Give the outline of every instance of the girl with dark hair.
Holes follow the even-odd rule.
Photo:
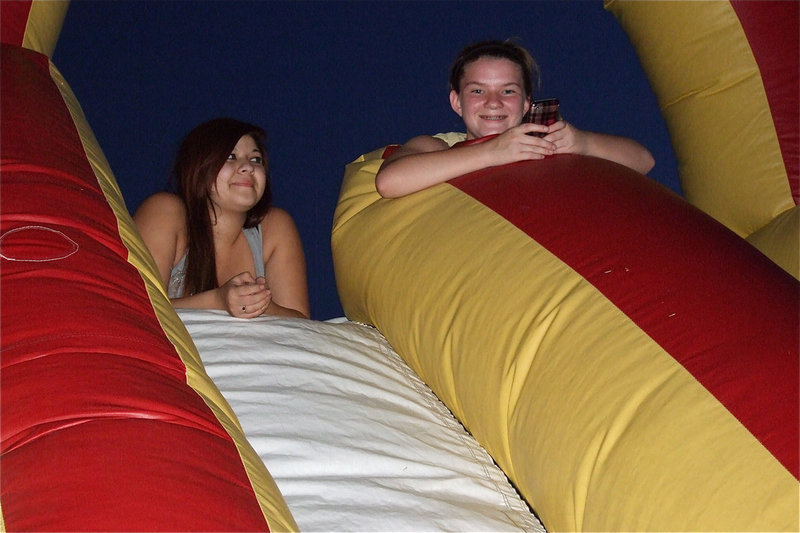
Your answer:
[[[134,215],[134,220],[157,265],[162,282],[175,308],[225,309],[235,317],[252,318],[263,314],[309,318],[305,260],[299,234],[291,217],[287,212],[271,205],[271,196],[264,131],[260,127],[229,118],[218,118],[199,125],[184,138],[177,152],[171,177],[177,193],[160,192],[145,200]]]
[[[534,81],[538,87],[538,67],[526,49],[509,41],[485,41],[468,46],[462,50],[450,70],[450,107],[464,120],[466,134],[422,135],[409,140],[384,161],[376,177],[376,188],[383,197],[403,196],[479,169],[525,160],[542,159],[548,155],[570,153],[596,156],[622,164],[645,174],[654,166],[653,157],[647,149],[632,139],[581,130],[561,119],[550,126],[521,122],[531,106]],[[490,135],[497,136],[484,142],[461,147],[457,151],[447,150],[459,141],[481,138]]]

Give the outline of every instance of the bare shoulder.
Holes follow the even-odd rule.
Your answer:
[[[433,152],[448,149],[449,147],[447,143],[441,139],[436,138],[428,135],[421,135],[410,139],[390,155],[384,162],[384,167],[391,162],[409,155],[423,153]]]
[[[159,192],[145,199],[134,214],[134,219],[138,222],[145,222],[152,219],[156,219],[163,223],[166,220],[173,220],[181,223],[185,220],[186,210],[185,206],[181,198],[174,194],[166,192]]]
[[[420,135],[410,139],[395,152],[399,157],[406,155],[417,153],[423,153],[444,150],[449,148],[448,144],[443,140],[429,135]]]
[[[263,252],[265,262],[268,266],[267,270],[274,269],[276,261],[280,263],[287,260],[290,264],[303,264],[304,258],[303,246],[299,232],[291,215],[281,208],[271,207],[261,223]]]
[[[262,230],[267,230],[268,228],[283,229],[288,228],[286,227],[294,228],[295,226],[293,219],[289,213],[283,209],[276,207],[270,207],[269,211],[262,222]]]
[[[412,151],[425,152],[442,150],[450,148],[449,146],[444,140],[428,135],[420,135],[408,140],[408,141],[401,147]]]
[[[294,220],[288,212],[278,207],[270,207],[269,211],[261,223],[262,233],[262,237],[265,244],[269,243],[273,246],[285,242],[287,238],[292,240],[299,239],[299,235]]]
[[[162,192],[153,195],[144,200],[134,214],[133,219],[144,242],[155,260],[163,285],[167,287],[171,268],[175,265],[185,252],[186,246],[186,209],[180,197],[170,193]]]
[[[186,208],[181,198],[174,194],[165,192],[159,192],[145,199],[133,215],[134,221],[145,242],[155,256],[161,249],[174,254],[182,254],[185,248],[187,229]]]

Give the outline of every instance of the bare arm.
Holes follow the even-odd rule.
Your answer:
[[[410,140],[384,161],[376,177],[376,187],[381,196],[389,198],[404,196],[479,169],[524,160],[541,159],[548,155],[563,153],[573,153],[598,157],[617,162],[644,174],[653,168],[654,160],[649,151],[639,143],[629,138],[580,130],[562,120],[549,127],[549,132],[544,138],[525,134],[536,131],[548,131],[548,127],[527,123],[519,125],[488,141],[451,150],[444,141],[430,136],[419,136]]]
[[[399,148],[383,162],[376,176],[376,188],[383,197],[399,197],[418,191],[447,180],[448,161],[452,158],[448,145],[443,140],[428,136],[421,136],[413,138]]]
[[[560,121],[550,126],[550,133],[544,138],[554,143],[556,147],[555,153],[573,153],[598,157],[618,163],[644,174],[650,171],[655,163],[653,156],[644,146],[629,138],[580,130],[572,125],[564,121]]]
[[[271,292],[271,299],[265,313],[271,315],[309,318],[310,310],[308,295],[305,258],[299,233],[290,215],[284,210],[277,208],[271,208],[262,225],[266,274],[266,284]]]
[[[420,136],[411,139],[385,160],[376,176],[376,187],[380,195],[388,198],[404,196],[479,169],[522,160],[541,159],[553,153],[555,147],[551,142],[540,137],[529,136],[525,133],[536,131],[546,131],[546,126],[531,124],[521,124],[488,141],[451,150],[444,141],[430,136]]]
[[[180,198],[170,193],[158,193],[145,200],[137,210],[133,218],[146,245],[155,260],[163,288],[167,290],[172,269],[186,251],[186,216],[184,204]],[[270,296],[263,281],[259,283],[249,272],[243,272],[232,278],[218,288],[183,297],[170,299],[175,308],[213,309],[226,310],[233,316],[248,317],[258,316],[263,310],[261,302]],[[240,310],[243,305],[247,310]]]
[[[178,249],[186,247],[185,226],[185,207],[179,197],[169,193],[158,193],[147,198],[136,211],[133,218],[146,246],[155,260],[163,287],[167,289],[172,268],[179,258],[177,257]]]

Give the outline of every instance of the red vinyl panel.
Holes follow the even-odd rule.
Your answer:
[[[0,0],[0,20],[2,20],[2,32],[0,35],[1,42],[20,46],[22,45],[32,3],[32,0]]]
[[[789,180],[792,196],[796,204],[800,201],[800,78],[798,71],[800,52],[800,1],[743,1],[737,0],[730,2],[740,21],[760,71],[769,105],[771,110]]]
[[[236,447],[201,397],[186,383],[185,366],[161,329],[139,274],[127,261],[128,252],[117,233],[117,221],[102,193],[58,89],[50,77],[47,58],[30,50],[2,45],[2,188],[0,221],[2,260],[2,347],[0,399],[2,427],[0,492],[7,531],[264,531],[268,528]]]

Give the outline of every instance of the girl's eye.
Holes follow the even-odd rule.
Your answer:
[[[251,157],[250,161],[254,163],[259,165],[263,165],[263,158],[259,156],[253,156],[255,157]]]
[[[236,155],[233,153],[232,153],[227,156],[227,160],[234,160],[236,159]]]

